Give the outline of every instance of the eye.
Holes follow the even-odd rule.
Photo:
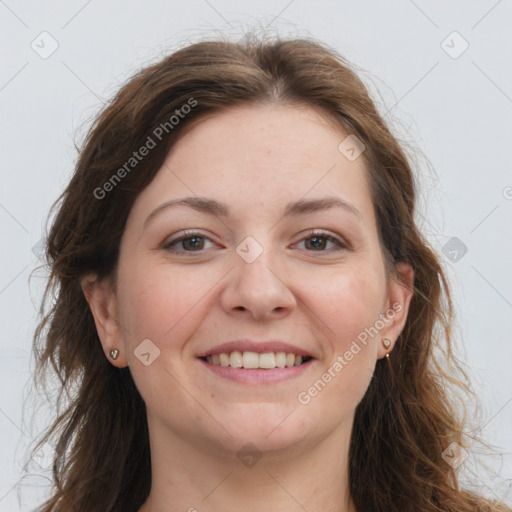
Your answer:
[[[330,252],[342,250],[347,249],[347,245],[336,237],[333,236],[321,230],[313,230],[308,236],[302,239],[299,243],[304,242],[306,243],[306,250],[311,248],[313,252]],[[334,249],[329,250],[325,250],[328,243],[331,243],[335,245]]]
[[[205,249],[205,240],[213,243],[211,239],[198,232],[190,231],[185,231],[184,235],[175,239],[165,242],[162,248],[172,253],[199,253]],[[321,230],[313,230],[306,237],[299,241],[299,243],[305,242],[307,252],[319,252],[328,253],[341,250],[348,248],[346,244],[336,237],[329,234]],[[334,248],[328,249],[326,247],[329,243],[334,244]],[[177,248],[181,245],[181,249]]]
[[[195,232],[186,231],[184,236],[182,236],[176,239],[165,242],[162,248],[169,251],[172,253],[182,253],[199,252],[205,249],[205,241],[212,241],[207,237],[203,236],[201,233]],[[182,250],[175,248],[181,244]]]

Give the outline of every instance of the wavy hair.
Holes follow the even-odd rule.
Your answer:
[[[508,510],[460,488],[456,471],[443,459],[443,452],[453,441],[465,446],[463,415],[456,400],[469,390],[466,377],[452,349],[451,328],[453,317],[449,288],[439,259],[415,224],[416,187],[410,161],[378,111],[367,90],[349,63],[333,49],[310,38],[284,40],[277,37],[236,43],[220,40],[208,40],[189,45],[136,73],[99,114],[84,139],[71,181],[51,209],[55,213],[47,238],[46,255],[50,273],[41,308],[42,317],[34,335],[35,383],[42,386],[50,376],[57,375],[60,392],[56,417],[37,446],[54,438],[53,490],[40,512],[137,512],[147,498],[151,487],[150,449],[145,404],[134,383],[129,368],[116,368],[106,359],[80,281],[86,274],[95,273],[99,279],[115,276],[121,238],[130,209],[138,195],[151,182],[175,142],[194,121],[232,106],[244,104],[304,104],[322,109],[343,130],[358,137],[366,147],[364,154],[380,240],[390,269],[396,262],[406,262],[414,268],[415,282],[408,318],[388,361],[379,360],[367,392],[357,407],[349,453],[349,488],[357,509],[381,512],[463,512]],[[133,152],[147,143],[149,136],[160,139],[153,149],[128,171],[126,165]],[[175,125],[170,118],[187,111]]]

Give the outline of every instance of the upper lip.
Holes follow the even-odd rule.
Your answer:
[[[259,353],[274,352],[280,352],[291,353],[305,357],[314,357],[308,351],[291,344],[277,340],[265,341],[257,341],[246,339],[227,342],[204,351],[196,356],[200,358],[212,355],[237,351],[241,352],[248,351]]]

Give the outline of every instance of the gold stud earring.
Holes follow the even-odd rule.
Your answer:
[[[110,352],[110,357],[115,360],[116,360],[119,354],[119,350],[117,349],[112,349]]]
[[[383,338],[382,341],[383,346],[387,349],[389,349],[392,343],[390,339],[388,338]],[[386,356],[389,360],[389,354],[387,351]]]

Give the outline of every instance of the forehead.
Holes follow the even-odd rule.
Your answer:
[[[266,104],[233,107],[200,119],[188,128],[172,148],[164,164],[151,183],[139,197],[134,207],[145,212],[161,202],[193,195],[215,198],[233,206],[233,211],[239,214],[262,207],[282,207],[283,203],[303,198],[334,194],[356,205],[363,213],[371,205],[367,181],[366,165],[362,156],[351,162],[339,149],[339,145],[349,134],[337,125],[321,110],[302,105],[297,106]]]
[[[285,169],[315,159],[322,163],[331,162],[339,156],[338,145],[347,135],[344,129],[335,125],[333,120],[320,109],[302,104],[294,105],[270,104],[252,104],[232,107],[199,119],[186,129],[185,135],[180,138],[171,150],[169,157],[174,163],[183,162],[183,158],[199,163],[209,162],[209,166],[215,165],[215,161],[226,162],[234,158],[249,170],[254,167],[261,168],[267,165],[274,166],[281,163]]]

